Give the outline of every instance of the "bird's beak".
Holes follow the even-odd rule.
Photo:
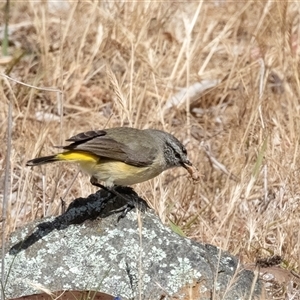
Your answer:
[[[188,169],[191,165],[192,167],[192,163],[188,160],[185,160],[187,161],[182,162],[182,166],[186,169]]]

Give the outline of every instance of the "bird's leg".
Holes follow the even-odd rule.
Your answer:
[[[128,202],[128,199],[122,195],[112,188],[112,189],[109,188],[99,183],[95,177],[93,175],[90,180],[91,184],[98,187],[103,189],[109,192],[114,194],[115,196],[120,197],[127,202]]]
[[[90,183],[93,185],[103,189],[109,192],[112,192],[110,189],[103,185],[99,183],[96,177],[92,176],[90,179]]]
[[[118,222],[127,215],[127,213],[131,211],[131,210],[135,207],[131,205],[132,204],[129,204],[129,203],[121,208],[124,210],[120,211],[121,213],[118,217],[117,222]]]
[[[122,207],[113,211],[113,212],[117,213],[122,212],[120,216],[118,217],[118,221],[126,216],[126,214],[134,208],[134,206],[130,203],[130,199],[127,198],[116,191],[117,190],[111,189],[103,185],[98,182],[96,177],[92,176],[90,180],[91,184],[98,187],[103,189],[110,193],[114,194],[116,196],[121,198],[126,201],[126,204]]]

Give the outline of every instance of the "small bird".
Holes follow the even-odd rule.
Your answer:
[[[161,130],[149,129],[142,130],[129,127],[119,127],[109,129],[90,131],[80,133],[68,139],[69,145],[58,147],[65,150],[64,152],[49,156],[37,158],[30,160],[25,164],[28,166],[33,166],[60,161],[78,163],[81,169],[92,177],[90,180],[92,184],[99,187],[103,187],[98,181],[104,182],[106,187],[111,187],[115,185],[125,186],[143,182],[155,177],[166,170],[175,167],[184,167],[191,175],[194,181],[198,179],[198,173],[187,157],[187,152],[185,148],[177,138],[170,134]]]

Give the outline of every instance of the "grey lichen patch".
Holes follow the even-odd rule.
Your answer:
[[[172,269],[171,268],[169,280],[170,282],[170,286],[173,287],[173,291],[171,292],[175,292],[178,287],[178,281],[182,284],[184,285],[193,283],[194,280],[199,280],[202,276],[201,272],[193,268],[190,260],[187,258],[178,257],[178,263],[174,263],[171,265]]]
[[[28,234],[28,230],[30,229],[26,228],[24,229],[25,230],[19,231],[16,233],[11,235],[10,240],[12,243],[16,243],[21,240],[25,238]]]
[[[152,258],[157,260],[158,261],[163,261],[167,256],[166,252],[160,248],[159,248],[154,245],[151,249],[150,252],[151,250],[150,254]]]
[[[235,267],[236,267],[235,263],[232,257],[229,256],[225,257],[227,256],[223,256],[221,259],[223,264],[227,265],[229,269],[230,268],[233,271],[235,271]]]
[[[155,239],[156,241],[157,237],[157,233],[153,230],[148,230],[147,228],[143,228],[142,231],[142,236],[144,236],[148,239],[151,240]]]
[[[43,264],[44,260],[40,257],[34,257],[27,261],[25,253],[23,253],[17,257],[10,255],[6,255],[5,260],[5,281],[7,281],[7,285],[5,287],[5,294],[8,295],[15,292],[16,286],[22,288],[26,294],[31,293],[36,290],[29,284],[27,279],[34,275],[29,282],[38,282],[43,280],[43,274],[42,270],[36,267]]]

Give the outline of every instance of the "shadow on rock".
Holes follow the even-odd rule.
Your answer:
[[[42,238],[54,230],[62,230],[72,224],[80,224],[87,220],[93,220],[98,217],[105,218],[113,214],[119,214],[117,221],[126,216],[127,213],[135,207],[144,212],[148,207],[146,201],[139,197],[137,193],[131,187],[125,187],[119,186],[114,188],[117,193],[121,195],[121,197],[114,194],[106,190],[101,189],[94,194],[89,195],[87,198],[77,198],[71,203],[66,212],[51,221],[43,222],[37,225],[37,229],[23,240],[12,246],[9,251],[9,254],[14,255],[28,248]]]

